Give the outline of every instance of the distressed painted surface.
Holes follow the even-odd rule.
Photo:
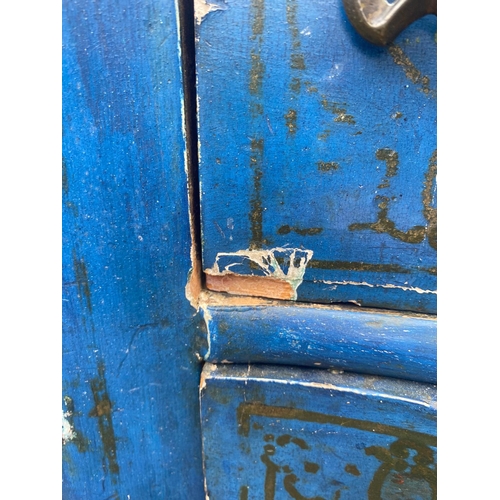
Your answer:
[[[306,307],[295,305],[267,305],[227,306],[208,303],[204,308],[209,348],[204,359],[213,363],[266,363],[318,367],[329,367],[354,372],[395,377],[436,384],[437,378],[437,347],[436,322],[433,316],[414,316],[365,310],[361,311],[338,306]]]
[[[374,377],[331,373],[325,370],[302,369],[268,366],[216,365],[207,364],[204,369],[201,394],[204,458],[207,494],[211,500],[237,499],[242,500],[377,500],[407,499],[436,500],[436,386]]]
[[[184,291],[191,263],[188,206],[181,112],[182,93],[176,4],[171,0],[111,1],[64,0],[63,5],[63,319],[63,496],[64,500],[131,499],[204,499],[198,397],[200,365],[194,353],[200,318],[188,302]]]
[[[362,40],[352,29],[343,11],[341,1],[311,0],[216,0],[206,3],[197,25],[197,76],[198,80],[203,267],[211,270],[220,254],[291,247],[314,252],[297,292],[297,301],[342,302],[355,300],[361,305],[436,313],[436,18],[430,15],[413,24],[386,48],[375,47]],[[232,269],[233,274],[254,274],[259,267],[248,270]]]

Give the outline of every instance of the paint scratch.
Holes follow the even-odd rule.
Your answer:
[[[421,294],[437,294],[437,291],[433,290],[425,290],[418,287],[404,286],[397,285],[391,284],[372,284],[365,282],[344,281],[314,280],[315,282],[319,282],[330,285],[334,285],[334,289],[338,286],[352,285],[353,286],[364,286],[372,288],[376,288],[399,289],[406,291],[410,291],[415,292]]]

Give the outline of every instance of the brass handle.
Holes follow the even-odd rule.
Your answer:
[[[364,38],[370,42],[377,45],[386,45],[396,38],[397,35],[412,23],[422,17],[429,14],[437,15],[437,0],[396,0],[390,3],[386,0],[343,0],[344,8],[351,23],[358,33]]]

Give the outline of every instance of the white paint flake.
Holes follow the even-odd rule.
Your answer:
[[[62,415],[62,440],[64,445],[76,438],[76,434],[72,426],[68,420],[67,417],[71,416],[71,412],[64,412],[63,410]]]
[[[270,277],[288,282],[295,293],[302,282],[307,266],[313,255],[313,251],[294,248],[277,247],[269,250],[242,250],[230,253],[223,252],[219,252],[216,257],[215,262],[212,268],[206,270],[206,272],[212,275],[218,276],[230,274],[244,274],[238,273],[238,266],[241,266],[249,261],[258,266],[261,273],[266,277]],[[221,267],[221,259],[225,260],[226,264]],[[282,260],[283,264],[278,263],[278,259]]]
[[[226,7],[216,4],[207,2],[206,0],[194,0],[194,11],[196,23],[198,25],[200,25],[204,18],[211,12],[221,10],[226,10]]]

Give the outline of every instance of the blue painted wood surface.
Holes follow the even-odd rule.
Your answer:
[[[355,301],[361,305],[431,313],[436,313],[436,17],[428,16],[411,25],[387,48],[374,47],[360,38],[349,24],[339,0],[223,0],[213,1],[210,8],[199,9],[197,32],[197,73],[199,108],[200,165],[203,259],[204,269],[216,274],[278,275],[277,270],[246,262],[241,252],[296,248],[313,252],[297,292],[297,301],[328,302]],[[278,267],[291,268],[286,256],[278,260]],[[260,295],[274,297],[261,288]]]
[[[208,497],[212,500],[238,499],[243,500],[388,500],[397,499],[436,500],[436,386],[374,377],[331,373],[325,370],[303,369],[268,366],[216,365],[207,364],[204,369],[201,395],[204,459]]]
[[[176,3],[170,0],[113,1],[67,0],[63,2],[63,184],[63,496],[64,500],[131,499],[204,499],[198,397],[200,365],[195,355],[199,317],[186,299],[184,290],[191,264],[186,167],[184,157],[185,143],[182,131],[182,88]]]
[[[435,317],[399,314],[341,308],[333,306],[329,308],[304,307],[290,304],[286,305],[238,306],[208,305],[205,310],[209,350],[204,359],[213,363],[227,362],[236,363],[261,363],[333,368],[354,372],[395,377],[430,383],[437,383],[437,334]]]

